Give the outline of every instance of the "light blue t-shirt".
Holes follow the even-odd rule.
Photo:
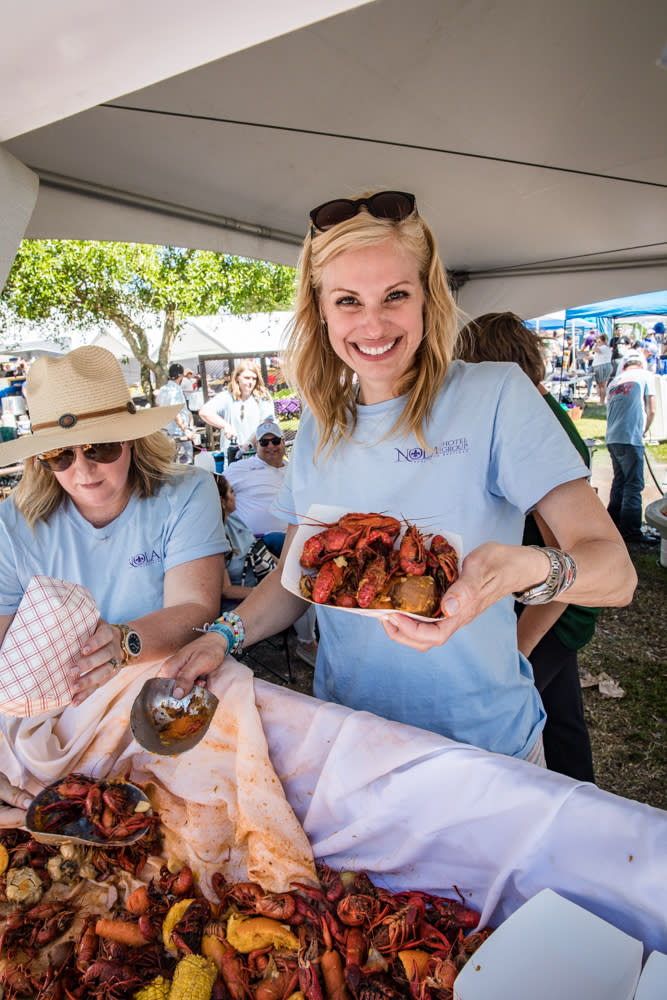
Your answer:
[[[310,411],[302,417],[285,483],[274,504],[295,524],[314,502],[347,507],[350,511],[383,512],[463,536],[464,555],[487,540],[521,545],[524,516],[550,489],[571,480],[587,477],[587,468],[536,388],[515,364],[452,362],[425,433],[429,448],[426,452],[413,436],[385,437],[404,405],[402,399],[357,408],[357,424],[352,441],[313,461],[318,429]],[[518,653],[513,599],[507,596],[459,631],[444,645],[423,653],[388,640],[379,622],[338,609],[317,606],[320,640],[314,686],[315,696],[412,725],[499,753],[522,757],[531,750],[543,726],[545,716],[528,661]]]
[[[181,408],[179,415],[184,422],[186,427],[190,425],[191,417],[187,405],[185,395],[180,385],[173,380],[169,380],[166,384],[159,389],[156,399],[156,403],[158,407],[164,407],[181,404]],[[175,419],[174,419],[164,426],[164,429],[170,437],[181,437],[184,431],[180,428]]]
[[[656,395],[653,386],[654,376],[643,369],[632,367],[622,372],[609,383],[607,394],[607,424],[605,437],[606,443],[629,444],[639,448],[643,443],[643,434],[646,420],[645,397]]]
[[[229,423],[232,427],[239,444],[243,444],[251,438],[260,423],[268,419],[274,419],[274,405],[271,399],[258,398],[252,395],[247,400],[235,399],[227,389],[214,396],[211,402],[217,415]],[[220,449],[225,452],[230,442],[221,429],[220,436]]]
[[[226,551],[228,544],[223,529],[219,498],[213,475],[203,470],[192,468],[162,485],[154,497],[140,499],[134,494],[123,512],[107,526],[97,529],[81,515],[68,497],[47,521],[38,521],[33,532],[16,509],[11,496],[0,505],[0,615],[14,614],[31,577],[38,574],[67,580],[86,586],[94,596],[102,618],[111,622],[127,622],[162,608],[164,603],[163,587],[165,571],[186,562]]]

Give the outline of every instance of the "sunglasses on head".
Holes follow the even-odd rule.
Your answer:
[[[279,446],[282,442],[282,438],[273,436],[269,437],[262,437],[259,441],[260,446],[266,447],[270,444],[274,446]]]
[[[80,446],[83,454],[87,460],[102,464],[110,464],[115,462],[120,458],[123,448],[123,442],[110,442],[84,445]],[[75,460],[76,455],[74,447],[51,450],[36,456],[38,461],[46,468],[53,472],[62,472],[67,470]]]
[[[313,235],[313,230],[326,231],[335,226],[356,216],[363,207],[375,218],[388,220],[394,222],[401,222],[410,216],[416,209],[416,200],[413,194],[396,191],[382,191],[365,198],[353,199],[337,199],[326,202],[310,211],[311,235]]]

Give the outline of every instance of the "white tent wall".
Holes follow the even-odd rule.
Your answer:
[[[37,175],[30,170],[0,146],[0,204],[3,208],[0,212],[0,288],[4,285],[19,246],[26,230],[37,199],[39,182]]]

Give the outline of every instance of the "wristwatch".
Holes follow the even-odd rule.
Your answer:
[[[123,653],[123,658],[120,665],[125,666],[130,660],[134,659],[140,655],[142,650],[142,641],[138,632],[129,626],[122,624],[117,624],[113,626],[119,629],[121,636],[121,649]]]

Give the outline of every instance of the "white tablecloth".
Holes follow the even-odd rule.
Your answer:
[[[540,890],[549,887],[644,942],[645,949],[667,952],[667,813],[517,760],[458,744],[436,735],[329,704],[256,679],[256,697],[273,764],[284,785],[288,799],[311,841],[315,857],[324,857],[332,866],[368,870],[391,889],[415,887],[455,896],[454,885],[463,892],[470,905],[482,910],[483,921],[495,926]]]
[[[246,669],[229,658],[211,683],[221,702],[206,736],[195,750],[176,758],[156,757],[137,747],[128,730],[130,705],[151,668],[142,668],[125,687],[122,672],[78,708],[36,719],[3,721],[4,739],[0,739],[0,770],[33,792],[73,768],[94,774],[129,773],[134,780],[150,781],[168,834],[170,853],[192,863],[202,877],[222,867],[234,878],[244,877],[243,864],[251,865],[250,877],[278,887],[284,879],[307,877],[311,855],[297,819],[308,836],[314,856],[324,858],[334,867],[364,869],[389,888],[420,888],[455,897],[457,888],[494,928],[542,888],[549,887],[644,942],[645,949],[667,952],[667,813],[605,792],[526,763],[469,747],[423,731],[327,703],[254,679]]]

